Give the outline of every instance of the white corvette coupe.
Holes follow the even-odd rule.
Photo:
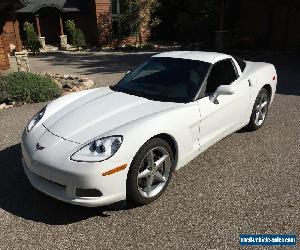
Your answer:
[[[22,138],[22,146],[23,164],[26,175],[34,187],[43,192],[62,201],[85,206],[101,206],[128,199],[139,204],[147,204],[157,199],[165,190],[171,178],[172,172],[181,168],[213,144],[232,133],[246,126],[250,130],[258,130],[265,121],[268,109],[273,99],[277,82],[276,70],[273,65],[266,63],[245,61],[225,54],[209,52],[192,52],[176,51],[156,55],[132,71],[127,73],[118,85],[84,91],[62,97],[50,103],[34,116],[25,129]]]

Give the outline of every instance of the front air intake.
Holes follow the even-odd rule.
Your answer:
[[[76,196],[79,197],[101,197],[102,195],[102,194],[99,190],[95,189],[88,189],[76,188]]]

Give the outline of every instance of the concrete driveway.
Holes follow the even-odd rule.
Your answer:
[[[262,59],[266,61],[274,62],[278,70],[279,80],[278,92],[269,113],[267,123],[259,131],[252,133],[240,131],[216,144],[185,167],[176,173],[167,191],[158,201],[143,207],[130,207],[126,209],[102,208],[86,208],[69,205],[51,198],[35,190],[26,179],[21,166],[20,139],[22,129],[33,114],[44,105],[36,104],[0,111],[0,249],[30,248],[35,249],[84,249],[152,249],[156,248],[173,249],[239,249],[239,234],[264,233],[284,234],[293,233],[299,237],[300,227],[300,77],[299,67],[300,55],[279,55]],[[99,63],[101,74],[111,79],[119,76],[112,76],[114,66],[119,75],[143,58],[139,58],[127,65],[127,57],[118,56],[106,64],[112,64],[102,71]],[[68,66],[54,66],[57,62],[53,58],[47,63],[58,68],[73,67],[81,71],[88,62],[83,62],[81,66],[79,62],[70,60]],[[104,55],[101,59],[106,60]]]
[[[56,53],[47,53],[29,57],[29,63],[31,71],[35,73],[41,72],[46,73],[46,72],[55,73],[79,75],[85,75],[96,82],[96,87],[111,85],[118,82],[126,72],[141,63],[155,53],[151,52],[134,52],[130,53],[120,52],[93,52],[89,53],[73,52],[60,52]],[[13,57],[11,61],[13,69],[16,70],[16,65]]]

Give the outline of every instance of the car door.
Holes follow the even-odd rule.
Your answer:
[[[238,67],[232,59],[225,59],[214,64],[212,67],[206,82],[205,89],[205,97],[201,98],[198,102],[200,113],[200,133],[199,138],[200,148],[201,152],[217,141],[225,137],[239,128],[245,119],[245,114],[249,104],[250,98],[250,92],[248,83],[241,79],[240,75],[241,73]],[[235,93],[228,95],[219,95],[214,103],[210,98],[220,85],[230,85]]]

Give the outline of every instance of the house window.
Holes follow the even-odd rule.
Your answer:
[[[120,13],[120,0],[111,0],[111,7],[112,15],[119,15]]]
[[[122,18],[122,17],[126,12],[129,8],[128,1],[126,0],[111,0],[111,7],[113,26],[113,37],[117,39],[123,38],[134,34],[134,32],[131,25],[126,24]]]
[[[111,7],[112,15],[115,16],[124,14],[128,9],[128,1],[126,0],[111,0]]]

